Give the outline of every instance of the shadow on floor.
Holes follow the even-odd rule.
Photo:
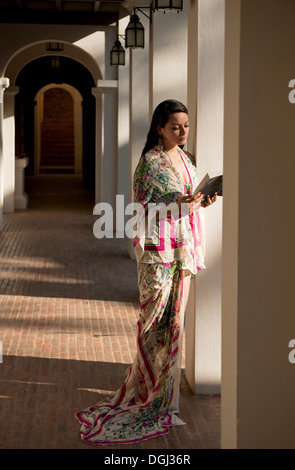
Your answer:
[[[6,214],[4,220],[4,230],[1,236],[1,265],[0,294],[89,299],[134,302],[139,300],[137,281],[136,261],[129,256],[128,247],[130,243],[129,239],[110,238],[96,239],[93,233],[93,225],[98,216],[93,216],[94,198],[93,191],[84,188],[81,177],[68,176],[42,176],[26,178],[26,190],[29,195],[29,207],[24,210],[19,210],[12,214]]]
[[[79,435],[79,425],[74,416],[75,412],[91,405],[117,390],[124,379],[128,364],[40,358],[36,357],[4,356],[1,366],[0,393],[0,410],[1,422],[7,425],[0,427],[0,449],[68,449],[99,448],[95,446],[90,446],[82,442]],[[137,444],[122,447],[130,449],[164,449],[175,448],[180,449],[219,448],[219,430],[220,412],[219,397],[211,396],[196,396],[191,393],[183,377],[181,387],[180,416],[187,425],[173,428],[169,434]],[[122,445],[112,445],[111,449],[121,449]],[[100,449],[110,449],[110,446],[99,446]]]

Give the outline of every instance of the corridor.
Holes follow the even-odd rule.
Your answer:
[[[121,239],[95,239],[92,229],[95,219],[93,215],[94,193],[84,188],[80,175],[41,175],[26,177],[25,189],[29,197],[29,208],[4,215],[4,229],[0,236],[0,338],[3,348],[3,361],[0,366],[0,449],[96,449],[80,441],[79,425],[74,416],[75,411],[85,408],[112,393],[122,384],[126,368],[133,360],[136,349],[136,324],[139,311],[136,265],[135,261],[129,258],[127,242]],[[193,396],[183,376],[181,386],[180,417],[187,425],[173,428],[169,434],[140,443],[122,447],[132,449],[220,449],[220,396]],[[110,449],[123,448],[115,445]],[[106,449],[110,446],[99,446]]]

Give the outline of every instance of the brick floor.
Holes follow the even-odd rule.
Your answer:
[[[29,208],[4,215],[4,229],[0,236],[0,340],[3,346],[3,361],[0,365],[0,449],[98,449],[81,442],[79,434],[79,425],[74,416],[75,412],[88,406],[116,390],[122,383],[127,366],[132,362],[136,350],[135,335],[139,309],[136,266],[135,261],[129,258],[127,242],[121,239],[95,239],[92,229],[95,218],[92,214],[94,203],[92,190],[85,190],[79,176],[57,176],[26,177],[26,191],[29,196]],[[137,444],[125,446],[131,449],[220,449],[220,396],[193,396],[183,376],[181,385],[180,416],[188,424],[172,428],[169,434]],[[121,446],[111,446],[113,451]],[[110,449],[109,445],[98,448]]]

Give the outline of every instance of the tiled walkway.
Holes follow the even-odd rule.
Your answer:
[[[26,191],[29,196],[29,208],[4,215],[4,229],[0,236],[0,340],[3,346],[3,361],[0,365],[0,449],[98,449],[81,442],[79,434],[79,425],[74,416],[75,412],[88,406],[116,390],[122,383],[127,366],[132,362],[136,350],[135,335],[137,318],[139,311],[136,264],[129,258],[127,244],[121,239],[95,239],[92,229],[95,218],[92,214],[94,204],[92,192],[84,189],[80,176],[39,176],[26,178]],[[122,447],[132,449],[220,449],[220,397],[192,395],[183,377],[181,386],[180,417],[188,424],[172,428],[169,434],[137,444]],[[110,446],[115,450],[121,446]]]

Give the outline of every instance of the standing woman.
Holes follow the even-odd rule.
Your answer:
[[[146,221],[153,220],[153,231],[147,222],[143,233],[139,231],[134,239],[134,248],[137,261],[141,309],[138,322],[137,353],[133,364],[128,368],[125,381],[112,398],[102,401],[87,409],[77,413],[76,417],[81,424],[81,439],[90,444],[125,444],[137,442],[167,433],[171,425],[185,424],[177,417],[181,363],[181,349],[184,315],[188,297],[191,278],[204,268],[204,245],[202,225],[202,208],[212,204],[216,199],[216,195],[211,199],[203,200],[202,194],[193,195],[197,182],[196,168],[192,158],[182,150],[188,136],[189,124],[187,108],[180,102],[173,100],[166,100],[158,105],[154,112],[146,143],[134,175],[134,200],[144,208]],[[159,212],[153,219],[149,219],[149,204],[169,206],[178,210]]]

